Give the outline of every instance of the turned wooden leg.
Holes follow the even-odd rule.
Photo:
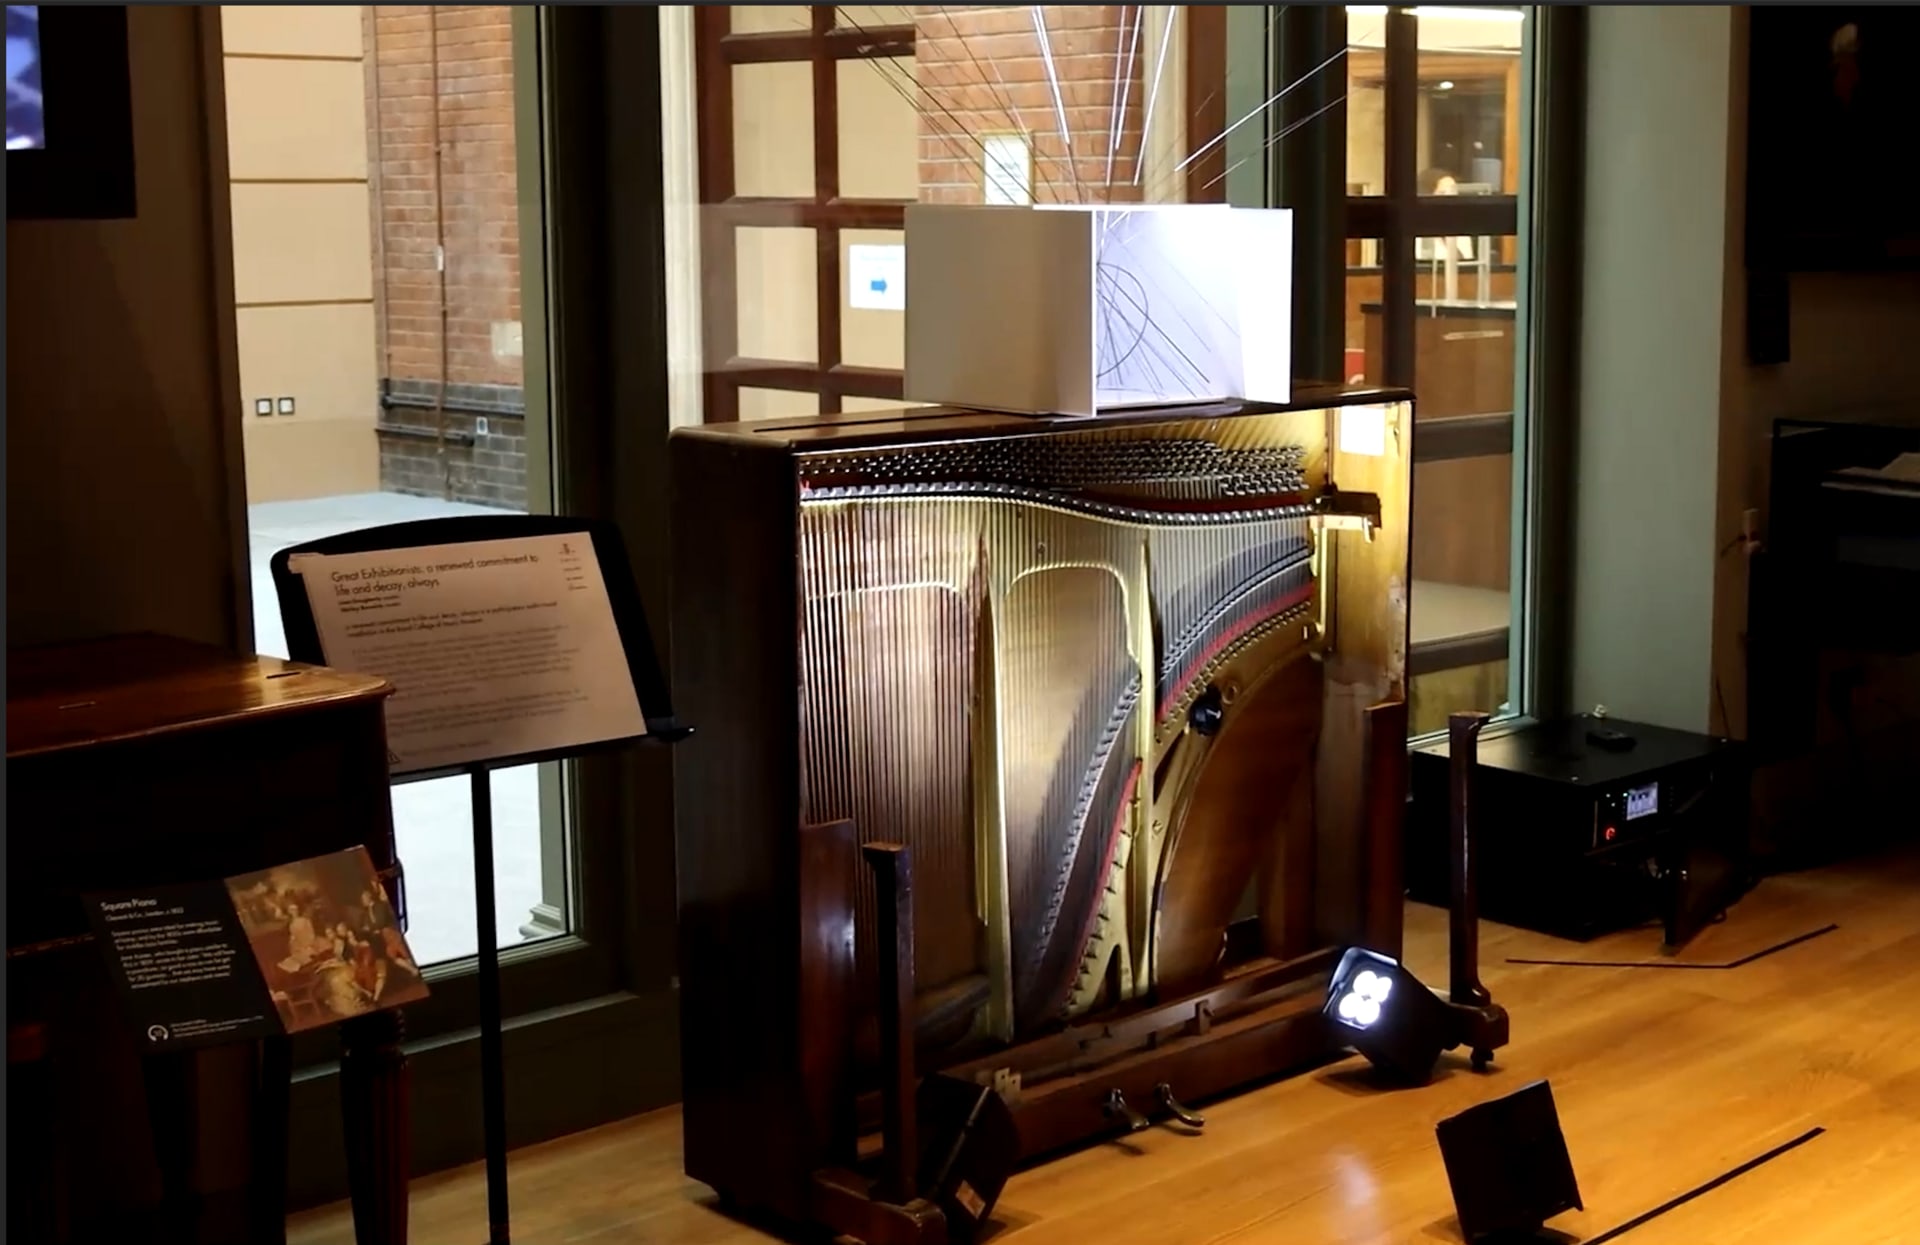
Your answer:
[[[194,1185],[195,1158],[198,1148],[196,1101],[199,1081],[196,1053],[189,1050],[175,1053],[146,1055],[142,1061],[142,1077],[146,1094],[150,1132],[160,1172],[162,1193],[161,1239],[172,1245],[186,1245],[198,1239],[201,1203]]]
[[[342,1024],[341,1093],[350,1190],[357,1245],[406,1245],[408,1230],[408,1189],[410,1170],[410,1116],[409,1073],[401,1046],[402,1026],[399,1013],[385,1010]]]
[[[292,1044],[288,1037],[269,1037],[256,1043],[250,1089],[250,1130],[253,1159],[249,1173],[247,1216],[247,1240],[265,1245],[284,1245],[286,1234]]]
[[[31,1245],[53,1245],[59,1239],[55,1150],[50,1140],[53,1111],[51,1075],[47,1059],[47,1030],[43,1024],[28,1022],[8,1026],[8,1126],[9,1130],[6,1240]]]

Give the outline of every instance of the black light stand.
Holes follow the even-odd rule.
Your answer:
[[[510,1223],[505,1126],[504,1056],[495,895],[490,769],[478,765],[471,770],[472,819],[478,955],[477,967],[483,1118],[489,1230],[488,1245],[509,1245]]]
[[[1479,733],[1490,716],[1482,712],[1456,712],[1449,717],[1449,735],[1452,883],[1449,934],[1449,994],[1445,1004],[1449,1033],[1444,1049],[1468,1046],[1474,1070],[1484,1070],[1491,1062],[1494,1050],[1509,1043],[1509,1018],[1504,1009],[1491,1001],[1491,995],[1479,978],[1476,860],[1472,833],[1473,793]]]
[[[1472,815],[1472,799],[1477,737],[1488,715],[1458,712],[1450,718],[1451,842],[1452,886],[1449,917],[1450,986],[1446,998],[1429,989],[1396,959],[1361,945],[1347,949],[1332,974],[1322,1014],[1342,1037],[1384,1073],[1404,1084],[1424,1084],[1430,1079],[1441,1052],[1468,1046],[1474,1071],[1485,1071],[1495,1050],[1509,1042],[1508,1016],[1479,981],[1477,905]]]

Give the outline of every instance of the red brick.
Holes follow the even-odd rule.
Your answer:
[[[518,194],[510,8],[501,6],[372,6],[368,11],[370,154],[373,158],[377,260],[381,270],[376,311],[383,332],[387,375],[401,380],[441,380],[441,296],[445,290],[447,384],[522,384],[520,360],[493,358],[492,324],[520,319]],[[444,277],[435,264],[435,247],[443,242],[447,253]]]

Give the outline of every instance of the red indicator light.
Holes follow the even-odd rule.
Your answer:
[[[1613,842],[1617,837],[1618,832],[1616,827],[1609,826],[1604,829],[1603,834],[1603,840],[1606,842]]]

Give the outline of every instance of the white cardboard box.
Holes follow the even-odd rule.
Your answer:
[[[1227,400],[1287,401],[1290,395],[1291,213],[1215,205],[1076,205],[1036,207],[915,204],[907,207],[905,398],[913,401],[1033,414],[1095,415],[1105,410]]]

